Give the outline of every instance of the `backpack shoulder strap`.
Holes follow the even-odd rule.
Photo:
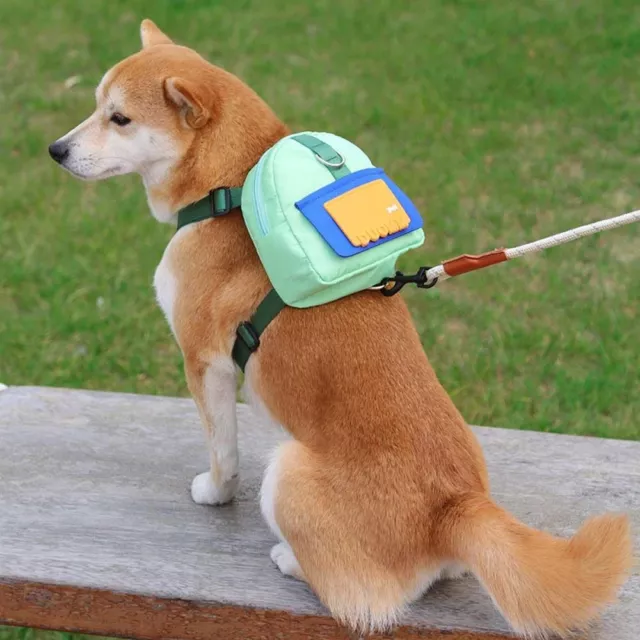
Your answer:
[[[260,337],[264,331],[271,322],[286,305],[274,288],[265,297],[259,305],[255,313],[248,322],[242,322],[239,326],[236,332],[236,339],[233,348],[232,355],[233,359],[243,372],[250,357],[260,346]]]

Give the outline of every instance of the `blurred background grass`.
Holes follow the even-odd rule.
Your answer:
[[[407,269],[460,254],[516,244],[640,206],[638,179],[640,135],[640,5],[633,0],[532,0],[527,3],[461,0],[316,2],[167,0],[90,3],[70,0],[47,4],[30,0],[2,0],[0,106],[4,117],[0,133],[0,381],[9,384],[35,384],[186,395],[180,356],[152,294],[151,275],[173,230],[152,220],[137,176],[96,184],[83,184],[64,173],[48,159],[45,146],[87,116],[93,108],[93,89],[107,68],[137,49],[139,20],[148,15],[178,41],[187,44],[249,82],[294,129],[328,129],[355,140],[421,207],[426,221],[427,245],[403,261]],[[467,419],[474,423],[629,438],[640,437],[638,368],[640,339],[637,316],[640,227],[629,227],[448,283],[431,292],[407,291],[406,295],[432,363]]]
[[[180,355],[154,302],[152,273],[173,230],[151,220],[139,180],[133,176],[99,184],[84,184],[65,174],[48,159],[45,147],[92,111],[94,87],[106,69],[138,48],[139,19],[151,16],[167,33],[248,81],[294,129],[326,129],[353,139],[402,186],[425,213],[427,240],[424,250],[407,257],[402,266],[408,269],[456,255],[517,244],[640,206],[638,179],[640,135],[640,5],[634,0],[530,0],[526,3],[473,0],[297,2],[233,0],[136,0],[107,2],[0,0],[0,111],[0,382],[81,387],[159,394],[186,394]],[[430,292],[405,292],[431,362],[467,419],[473,423],[626,438],[640,438],[638,370],[640,339],[637,317],[640,227],[629,227],[445,284]],[[37,635],[35,631],[0,631],[0,640]]]

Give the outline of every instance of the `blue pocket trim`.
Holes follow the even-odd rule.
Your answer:
[[[423,227],[423,221],[415,205],[385,173],[382,168],[369,168],[354,172],[323,187],[295,203],[296,207],[315,228],[339,257],[349,257],[390,241]],[[324,203],[359,186],[373,181],[381,178],[392,191],[410,218],[410,223],[407,228],[371,243],[364,247],[357,247],[352,244],[324,207]]]

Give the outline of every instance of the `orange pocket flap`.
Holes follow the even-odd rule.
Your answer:
[[[357,187],[324,203],[324,207],[329,214],[354,246],[363,247],[370,243],[407,228],[410,224],[410,218],[392,191],[381,178]]]

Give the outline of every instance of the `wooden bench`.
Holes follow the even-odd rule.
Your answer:
[[[239,407],[242,488],[234,504],[219,508],[196,506],[190,499],[188,487],[193,476],[206,468],[207,457],[196,411],[191,400],[45,388],[10,387],[0,392],[0,623],[148,639],[222,640],[348,638],[349,634],[335,624],[305,585],[281,575],[268,558],[273,539],[260,517],[257,494],[267,452],[285,435],[266,429],[244,405]],[[640,443],[595,439],[488,428],[476,428],[486,454],[497,499],[526,522],[561,535],[570,535],[588,515],[610,510],[630,512],[637,531],[640,524]],[[472,578],[437,584],[408,614],[392,638],[488,639],[508,636],[507,626],[477,582]],[[637,569],[614,605],[584,638],[602,640],[637,640],[640,636],[640,579]]]

